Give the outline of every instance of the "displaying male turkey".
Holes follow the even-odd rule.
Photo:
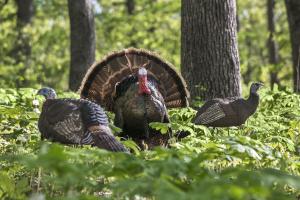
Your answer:
[[[41,88],[37,94],[44,96],[46,100],[43,105],[38,124],[42,139],[48,139],[65,144],[70,144],[91,145],[111,151],[121,151],[126,152],[127,150],[122,144],[115,139],[111,132],[106,114],[100,106],[87,100],[77,99],[56,99],[56,94],[54,90],[50,88]]]
[[[251,115],[255,113],[259,103],[259,96],[257,92],[263,85],[262,83],[253,83],[250,88],[250,94],[248,99],[238,98],[226,98],[222,99],[218,98],[207,101],[198,111],[194,119],[194,123],[214,127],[220,127],[239,126],[245,123],[245,122]]]
[[[149,122],[169,122],[169,118],[167,112],[167,108],[183,107],[188,106],[189,93],[186,88],[186,84],[181,75],[176,72],[172,65],[166,62],[155,54],[145,50],[130,48],[118,52],[114,52],[101,61],[92,66],[87,73],[81,85],[80,92],[82,98],[87,98],[100,104],[108,110],[115,112],[115,125],[123,129],[121,137],[130,137],[143,147],[142,143],[145,143],[148,148],[159,145],[166,145],[169,138],[169,134],[163,135],[159,134],[149,128]]]

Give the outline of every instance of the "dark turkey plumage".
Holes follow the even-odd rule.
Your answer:
[[[158,134],[149,128],[149,122],[169,122],[169,118],[167,112],[167,108],[182,107],[188,106],[189,93],[186,88],[186,84],[182,77],[175,70],[170,64],[164,61],[158,56],[148,51],[130,48],[119,52],[115,52],[108,56],[104,59],[90,68],[83,81],[80,90],[81,97],[90,99],[95,101],[103,106],[107,109],[115,113],[115,125],[123,129],[122,136],[126,137],[130,137],[139,144],[145,143],[150,148],[157,145],[166,144],[170,136]]]
[[[194,123],[214,127],[220,127],[239,126],[245,123],[245,122],[251,115],[255,113],[259,103],[259,96],[257,92],[262,85],[261,83],[253,83],[250,88],[250,94],[248,99],[238,98],[226,98],[222,99],[218,98],[207,101],[198,111],[194,119]]]
[[[111,132],[106,114],[99,105],[87,100],[79,99],[56,99],[55,92],[53,96],[54,89],[44,88],[37,93],[45,96],[46,100],[43,105],[41,114],[38,123],[39,130],[40,130],[42,139],[48,139],[65,144],[70,144],[91,145],[111,151],[122,151],[126,152],[128,150],[119,142],[118,142]]]

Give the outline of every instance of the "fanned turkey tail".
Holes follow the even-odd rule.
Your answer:
[[[103,132],[95,132],[91,135],[93,135],[93,146],[96,146],[100,148],[115,152],[129,152],[125,147],[125,146],[118,141],[116,139],[114,136]]]
[[[130,48],[118,52],[114,52],[106,57],[104,59],[90,67],[82,82],[79,92],[82,98],[87,98],[103,106],[109,111],[113,111],[113,101],[115,93],[115,85],[130,75],[136,74],[137,71],[141,66],[147,69],[149,75],[154,77],[159,83],[159,88],[160,92],[163,96],[167,108],[185,107],[188,106],[189,93],[187,89],[187,86],[183,78],[174,68],[171,64],[165,61],[157,55],[152,52],[146,50]]]

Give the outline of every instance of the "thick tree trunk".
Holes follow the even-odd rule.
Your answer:
[[[274,14],[275,0],[267,0],[267,6],[268,26],[269,36],[268,41],[269,59],[269,63],[274,66],[271,70],[270,73],[270,82],[272,90],[275,83],[279,85],[280,85],[280,82],[278,78],[278,74],[276,68],[276,64],[277,66],[279,62],[279,58],[278,45],[274,38],[275,34],[275,21]]]
[[[30,65],[30,63],[31,47],[29,41],[30,41],[29,36],[28,34],[24,32],[24,28],[31,23],[34,13],[34,9],[33,0],[15,0],[15,1],[17,5],[17,28],[16,26],[17,34],[17,38],[16,45],[12,51],[12,55],[13,55],[17,65],[21,63],[22,63],[22,67],[20,69],[19,74],[23,76]],[[21,79],[23,80],[17,80],[16,83],[17,87],[25,86],[23,85],[26,84],[26,80]]]
[[[95,36],[94,21],[94,17],[91,0],[68,0],[69,15],[70,19],[71,31],[71,61],[69,81],[69,88],[74,91],[78,89],[83,78],[87,70],[93,63],[95,59]]]
[[[285,0],[287,13],[288,17],[289,27],[290,31],[290,35],[292,50],[293,67],[294,71],[293,75],[294,85],[294,91],[296,92],[300,92],[300,41],[300,1],[298,0]]]
[[[235,0],[182,0],[182,34],[181,38],[182,42],[181,56],[182,66],[182,72],[188,84],[193,99],[198,96],[202,99],[209,99],[217,97],[240,96],[241,94],[240,75],[238,51],[237,46],[236,7]]]

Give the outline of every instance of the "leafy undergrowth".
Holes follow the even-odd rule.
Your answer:
[[[90,147],[79,147],[65,146],[48,142],[41,142],[37,128],[38,110],[41,106],[42,99],[38,99],[40,105],[33,105],[36,90],[32,89],[0,89],[0,199],[147,199],[237,199],[246,200],[281,199],[295,199],[300,190],[299,134],[300,130],[300,96],[287,91],[273,91],[265,90],[261,91],[261,100],[258,112],[248,120],[244,127],[215,129],[194,125],[190,122],[196,111],[190,108],[169,111],[173,123],[169,124],[153,123],[151,126],[164,132],[171,126],[174,132],[187,131],[192,134],[179,142],[174,138],[170,140],[172,148],[168,149],[157,148],[153,151],[140,152],[136,148],[133,154],[113,153]],[[134,147],[131,142],[125,141],[126,146]],[[77,95],[64,93],[59,96],[75,96]]]

